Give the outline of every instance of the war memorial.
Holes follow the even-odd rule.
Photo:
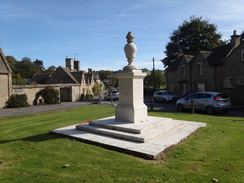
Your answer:
[[[115,116],[105,118],[92,121],[84,122],[61,128],[50,131],[50,133],[69,137],[83,142],[101,146],[110,149],[121,152],[148,159],[155,159],[168,148],[173,145],[177,145],[181,141],[186,139],[189,135],[201,127],[206,127],[205,123],[176,120],[168,118],[148,116],[147,107],[144,103],[143,80],[146,75],[133,63],[137,48],[133,41],[134,37],[130,31],[126,37],[128,43],[124,46],[124,50],[128,63],[122,70],[115,75],[118,79],[120,93],[119,104],[115,108]]]

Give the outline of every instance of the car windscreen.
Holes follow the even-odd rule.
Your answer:
[[[221,94],[216,95],[223,99],[229,98],[225,93],[221,93]]]
[[[166,95],[171,95],[174,94],[170,91],[164,91],[163,94]]]

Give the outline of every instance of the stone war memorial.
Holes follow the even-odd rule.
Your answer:
[[[49,132],[52,133],[57,134],[95,145],[98,145],[106,148],[144,158],[145,159],[157,159],[164,150],[173,145],[177,144],[188,137],[192,133],[201,127],[206,127],[205,123],[176,120],[169,118],[148,116],[147,107],[144,103],[143,80],[146,75],[133,63],[137,48],[133,41],[134,37],[130,31],[126,36],[127,42],[124,48],[124,50],[128,63],[121,72],[115,73],[118,79],[120,94],[119,103],[115,110],[115,116],[78,124],[53,130]]]

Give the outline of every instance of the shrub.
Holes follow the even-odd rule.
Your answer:
[[[80,98],[81,100],[85,98],[85,95],[83,94],[82,93]]]
[[[93,98],[93,95],[91,94],[86,94],[85,98],[88,99]]]
[[[102,85],[100,84],[95,84],[92,89],[93,92],[95,96],[97,96],[101,90]]]
[[[13,96],[12,94],[10,98],[6,103],[6,107],[8,108],[12,108],[25,107],[29,106],[28,102],[27,101],[27,96],[26,94],[22,94],[18,95],[19,94],[13,94]]]
[[[58,90],[53,88],[54,87],[46,87],[46,88],[40,91],[36,94],[36,99],[40,96],[42,96],[44,100],[44,103],[49,104],[55,104],[60,103],[59,98],[59,92]]]

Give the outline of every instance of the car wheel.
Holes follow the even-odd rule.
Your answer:
[[[167,103],[166,99],[164,98],[163,97],[163,102],[166,103]]]
[[[206,112],[209,114],[214,114],[215,112],[215,110],[213,106],[207,106],[206,108]]]
[[[179,111],[183,111],[184,110],[184,106],[182,104],[178,104],[177,107],[177,108]]]

